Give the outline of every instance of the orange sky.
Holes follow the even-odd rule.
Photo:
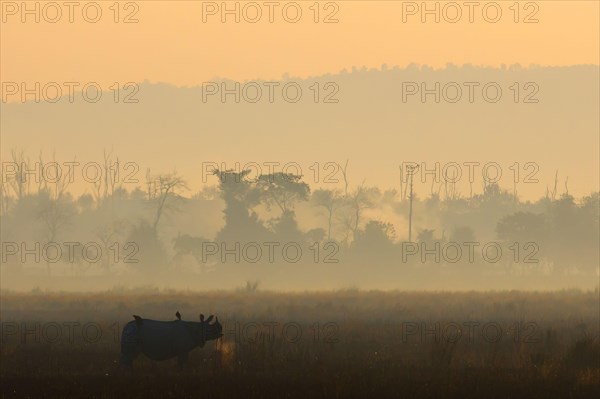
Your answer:
[[[73,13],[74,23],[69,22],[69,8],[61,6],[62,18],[56,23],[47,22],[57,12],[44,2],[26,2],[32,10],[39,3],[40,23],[34,21],[35,15],[22,15],[22,1],[1,1],[0,82],[97,82],[107,91],[114,82],[165,82],[183,86],[198,85],[215,77],[223,77],[238,80],[259,78],[276,79],[285,74],[302,77],[333,73],[356,67],[380,68],[382,64],[405,66],[412,63],[443,67],[448,63],[499,66],[503,64],[562,66],[581,64],[600,64],[599,41],[600,1],[519,1],[519,15],[515,15],[515,1],[474,2],[473,22],[469,22],[469,2],[426,2],[431,10],[437,3],[440,10],[440,22],[436,23],[432,14],[423,24],[419,10],[413,15],[402,14],[422,6],[422,2],[382,1],[357,1],[319,2],[319,22],[315,23],[314,0],[296,2],[303,13],[298,23],[284,21],[282,10],[289,2],[276,2],[273,24],[268,21],[269,9],[265,1],[257,1],[264,16],[258,23],[233,22],[233,15],[223,24],[219,12],[203,21],[203,8],[209,3],[221,7],[222,2],[180,1],[154,1],[120,2],[119,23],[114,22],[113,0],[98,2],[103,13],[98,23],[85,22],[81,9],[94,2],[79,2]],[[447,3],[459,4],[462,17],[458,23],[449,23],[446,19],[453,18],[457,10]],[[596,179],[582,184],[582,194],[597,186]],[[495,17],[496,5],[503,12],[498,22],[492,23],[486,20]],[[133,12],[137,23],[123,23],[124,18]],[[333,12],[337,23],[322,23]],[[256,10],[245,8],[250,19]],[[87,17],[94,17],[94,9],[89,7]],[[238,2],[242,13],[247,2]],[[524,23],[528,16],[538,22]],[[285,15],[294,17],[293,8]],[[229,1],[228,7],[234,8],[236,3]]]
[[[27,21],[22,23],[21,2],[2,1],[1,81],[31,82],[95,81],[101,83],[150,80],[183,85],[196,85],[217,76],[235,79],[277,78],[286,73],[297,77],[334,72],[354,66],[378,67],[383,64],[404,66],[412,62],[440,67],[448,63],[498,66],[502,64],[545,65],[599,64],[599,1],[555,1],[519,2],[519,22],[515,24],[514,1],[476,2],[472,24],[469,20],[469,9],[464,1],[458,1],[463,18],[457,23],[446,22],[444,16],[452,19],[457,11],[440,1],[440,22],[436,24],[431,14],[425,24],[420,21],[421,14],[407,15],[403,23],[403,9],[409,11],[413,4],[420,7],[421,2],[381,1],[339,1],[326,6],[327,2],[320,2],[319,21],[334,11],[337,23],[314,23],[314,1],[298,1],[303,14],[298,23],[288,23],[283,18],[282,9],[286,2],[280,2],[274,9],[274,23],[268,23],[269,8],[259,1],[263,17],[257,24],[245,22],[242,14],[240,23],[235,23],[230,15],[227,23],[220,23],[220,14],[207,17],[207,23],[202,23],[203,1],[140,1],[124,9],[126,2],[121,2],[120,21],[133,11],[139,23],[113,23],[112,1],[100,1],[102,16],[98,23],[87,23],[82,16],[83,1],[74,11],[74,23],[68,23],[68,7],[61,7],[62,17],[58,23],[48,23],[44,17],[44,2],[40,2],[40,22],[36,23],[33,15],[26,15]],[[483,7],[487,7],[487,17],[494,18],[494,4],[499,4],[502,14],[498,23],[490,23],[483,18]],[[533,13],[538,23],[523,23],[524,18]],[[55,10],[46,8],[46,19],[55,17]],[[246,8],[249,19],[254,15],[254,10]],[[294,8],[288,7],[288,16],[294,16]],[[88,7],[88,16],[94,17],[94,9]],[[247,2],[239,2],[241,13]],[[434,8],[436,2],[428,2],[428,7]],[[33,10],[35,2],[27,2]],[[236,2],[227,2],[232,9]]]

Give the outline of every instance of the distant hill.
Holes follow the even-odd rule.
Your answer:
[[[302,165],[304,174],[312,173],[307,167],[316,162],[350,160],[349,175],[353,185],[362,181],[385,188],[398,186],[398,165],[403,161],[500,162],[504,168],[515,162],[538,162],[540,183],[519,187],[519,192],[536,198],[544,194],[547,183],[553,184],[555,170],[559,170],[561,181],[569,175],[569,189],[576,195],[598,190],[599,124],[599,66],[486,68],[450,65],[442,70],[414,66],[376,70],[356,70],[306,79],[289,78],[278,83],[273,104],[268,101],[268,90],[263,81],[246,87],[247,97],[254,97],[256,86],[263,88],[263,98],[255,104],[242,100],[238,104],[230,94],[225,105],[212,95],[204,103],[202,87],[177,87],[167,84],[139,83],[138,104],[113,103],[112,92],[105,92],[101,101],[94,104],[84,102],[78,95],[73,104],[64,99],[56,103],[3,103],[1,111],[2,157],[6,161],[12,148],[24,149],[34,159],[42,148],[47,155],[55,150],[59,158],[70,161],[75,155],[80,162],[100,160],[104,148],[113,148],[123,162],[130,161],[139,163],[142,177],[146,167],[165,172],[175,169],[186,177],[192,187],[199,187],[201,162],[249,162],[297,162]],[[431,93],[424,104],[417,95],[402,98],[408,82],[411,89],[425,82],[430,89],[439,81],[441,87],[449,83],[438,104]],[[296,104],[282,100],[280,87],[288,83],[290,96],[294,95],[294,82],[303,89],[302,98]],[[482,86],[491,82],[488,93],[492,98],[498,85],[503,91],[499,102],[493,103],[482,98]],[[339,89],[331,99],[339,99],[337,103],[314,103],[314,82],[319,82],[319,100]],[[463,82],[479,82],[474,89],[474,103],[468,101],[468,86]],[[455,103],[443,100],[456,97],[456,87],[462,87],[462,99]],[[518,104],[514,102],[515,81],[519,88]],[[523,103],[528,94],[539,103]],[[508,187],[513,183],[508,179],[502,181]],[[425,194],[430,189],[424,186],[419,189]]]

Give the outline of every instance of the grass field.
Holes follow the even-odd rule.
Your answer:
[[[144,289],[136,291],[113,291],[89,294],[32,292],[27,294],[4,292],[1,298],[2,343],[0,369],[2,397],[114,397],[143,398],[166,397],[282,397],[334,398],[353,397],[434,397],[541,398],[600,397],[599,291],[519,292],[366,292],[355,290],[314,293],[234,292],[181,292]],[[135,361],[133,372],[120,369],[118,362],[120,328],[137,314],[145,318],[172,320],[176,311],[180,311],[184,320],[198,320],[198,313],[218,315],[226,336],[193,351],[186,367],[179,368],[175,359],[157,363],[141,356]]]

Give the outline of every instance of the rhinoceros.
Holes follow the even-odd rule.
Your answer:
[[[222,327],[217,318],[211,325],[213,315],[204,321],[204,315],[200,314],[200,322],[185,321],[181,320],[181,315],[177,312],[177,320],[171,321],[159,321],[142,318],[134,314],[134,319],[124,326],[121,339],[121,353],[120,362],[122,366],[131,367],[133,360],[141,353],[154,360],[165,360],[177,357],[179,365],[183,365],[187,360],[188,353],[198,346],[203,347],[206,341],[218,339],[222,336]]]

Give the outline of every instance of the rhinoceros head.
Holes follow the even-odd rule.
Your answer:
[[[222,336],[222,325],[218,322],[218,316],[212,324],[211,322],[214,317],[213,315],[209,316],[208,319],[204,320],[204,316],[200,314],[200,319],[199,328],[197,332],[198,336],[196,337],[199,345],[203,346],[206,341],[218,339]]]

